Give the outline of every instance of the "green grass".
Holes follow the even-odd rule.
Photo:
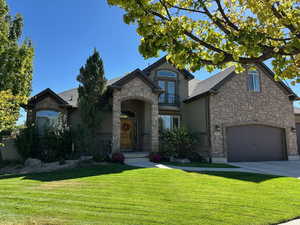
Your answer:
[[[238,167],[223,163],[203,163],[199,162],[183,163],[171,162],[167,162],[162,164],[173,166],[186,167],[195,167],[212,168],[240,168]]]
[[[8,225],[12,224],[25,225],[23,224],[48,225],[66,224],[75,225],[111,224],[126,225],[160,224],[169,225],[262,225],[273,224],[300,216],[300,180],[292,178],[233,172],[216,172],[196,173],[155,168],[143,169],[120,165],[108,165],[99,167],[68,170],[48,173],[32,174],[20,176],[0,176],[0,224]]]

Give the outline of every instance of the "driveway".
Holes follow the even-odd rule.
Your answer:
[[[275,161],[255,162],[248,162],[228,163],[232,165],[233,165],[256,172],[268,174],[283,176],[295,177],[300,179],[300,160],[296,160],[298,161]]]

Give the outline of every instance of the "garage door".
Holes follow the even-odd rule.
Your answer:
[[[239,126],[227,128],[227,136],[228,158],[229,163],[230,162],[255,161],[267,161],[284,160],[286,159],[284,135],[284,131],[282,129],[260,125],[252,125],[250,126]]]
[[[296,123],[296,129],[297,135],[298,149],[299,155],[300,153],[300,123]]]

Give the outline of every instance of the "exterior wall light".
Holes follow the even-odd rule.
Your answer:
[[[221,131],[221,127],[219,125],[215,125],[215,130],[216,132],[220,132]]]

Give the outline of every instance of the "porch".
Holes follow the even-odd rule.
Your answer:
[[[158,108],[158,97],[162,90],[147,77],[141,71],[137,70],[118,81],[113,87],[113,101],[112,124],[112,153],[122,151],[129,152],[133,151],[152,152],[158,152],[158,119],[159,115]]]

